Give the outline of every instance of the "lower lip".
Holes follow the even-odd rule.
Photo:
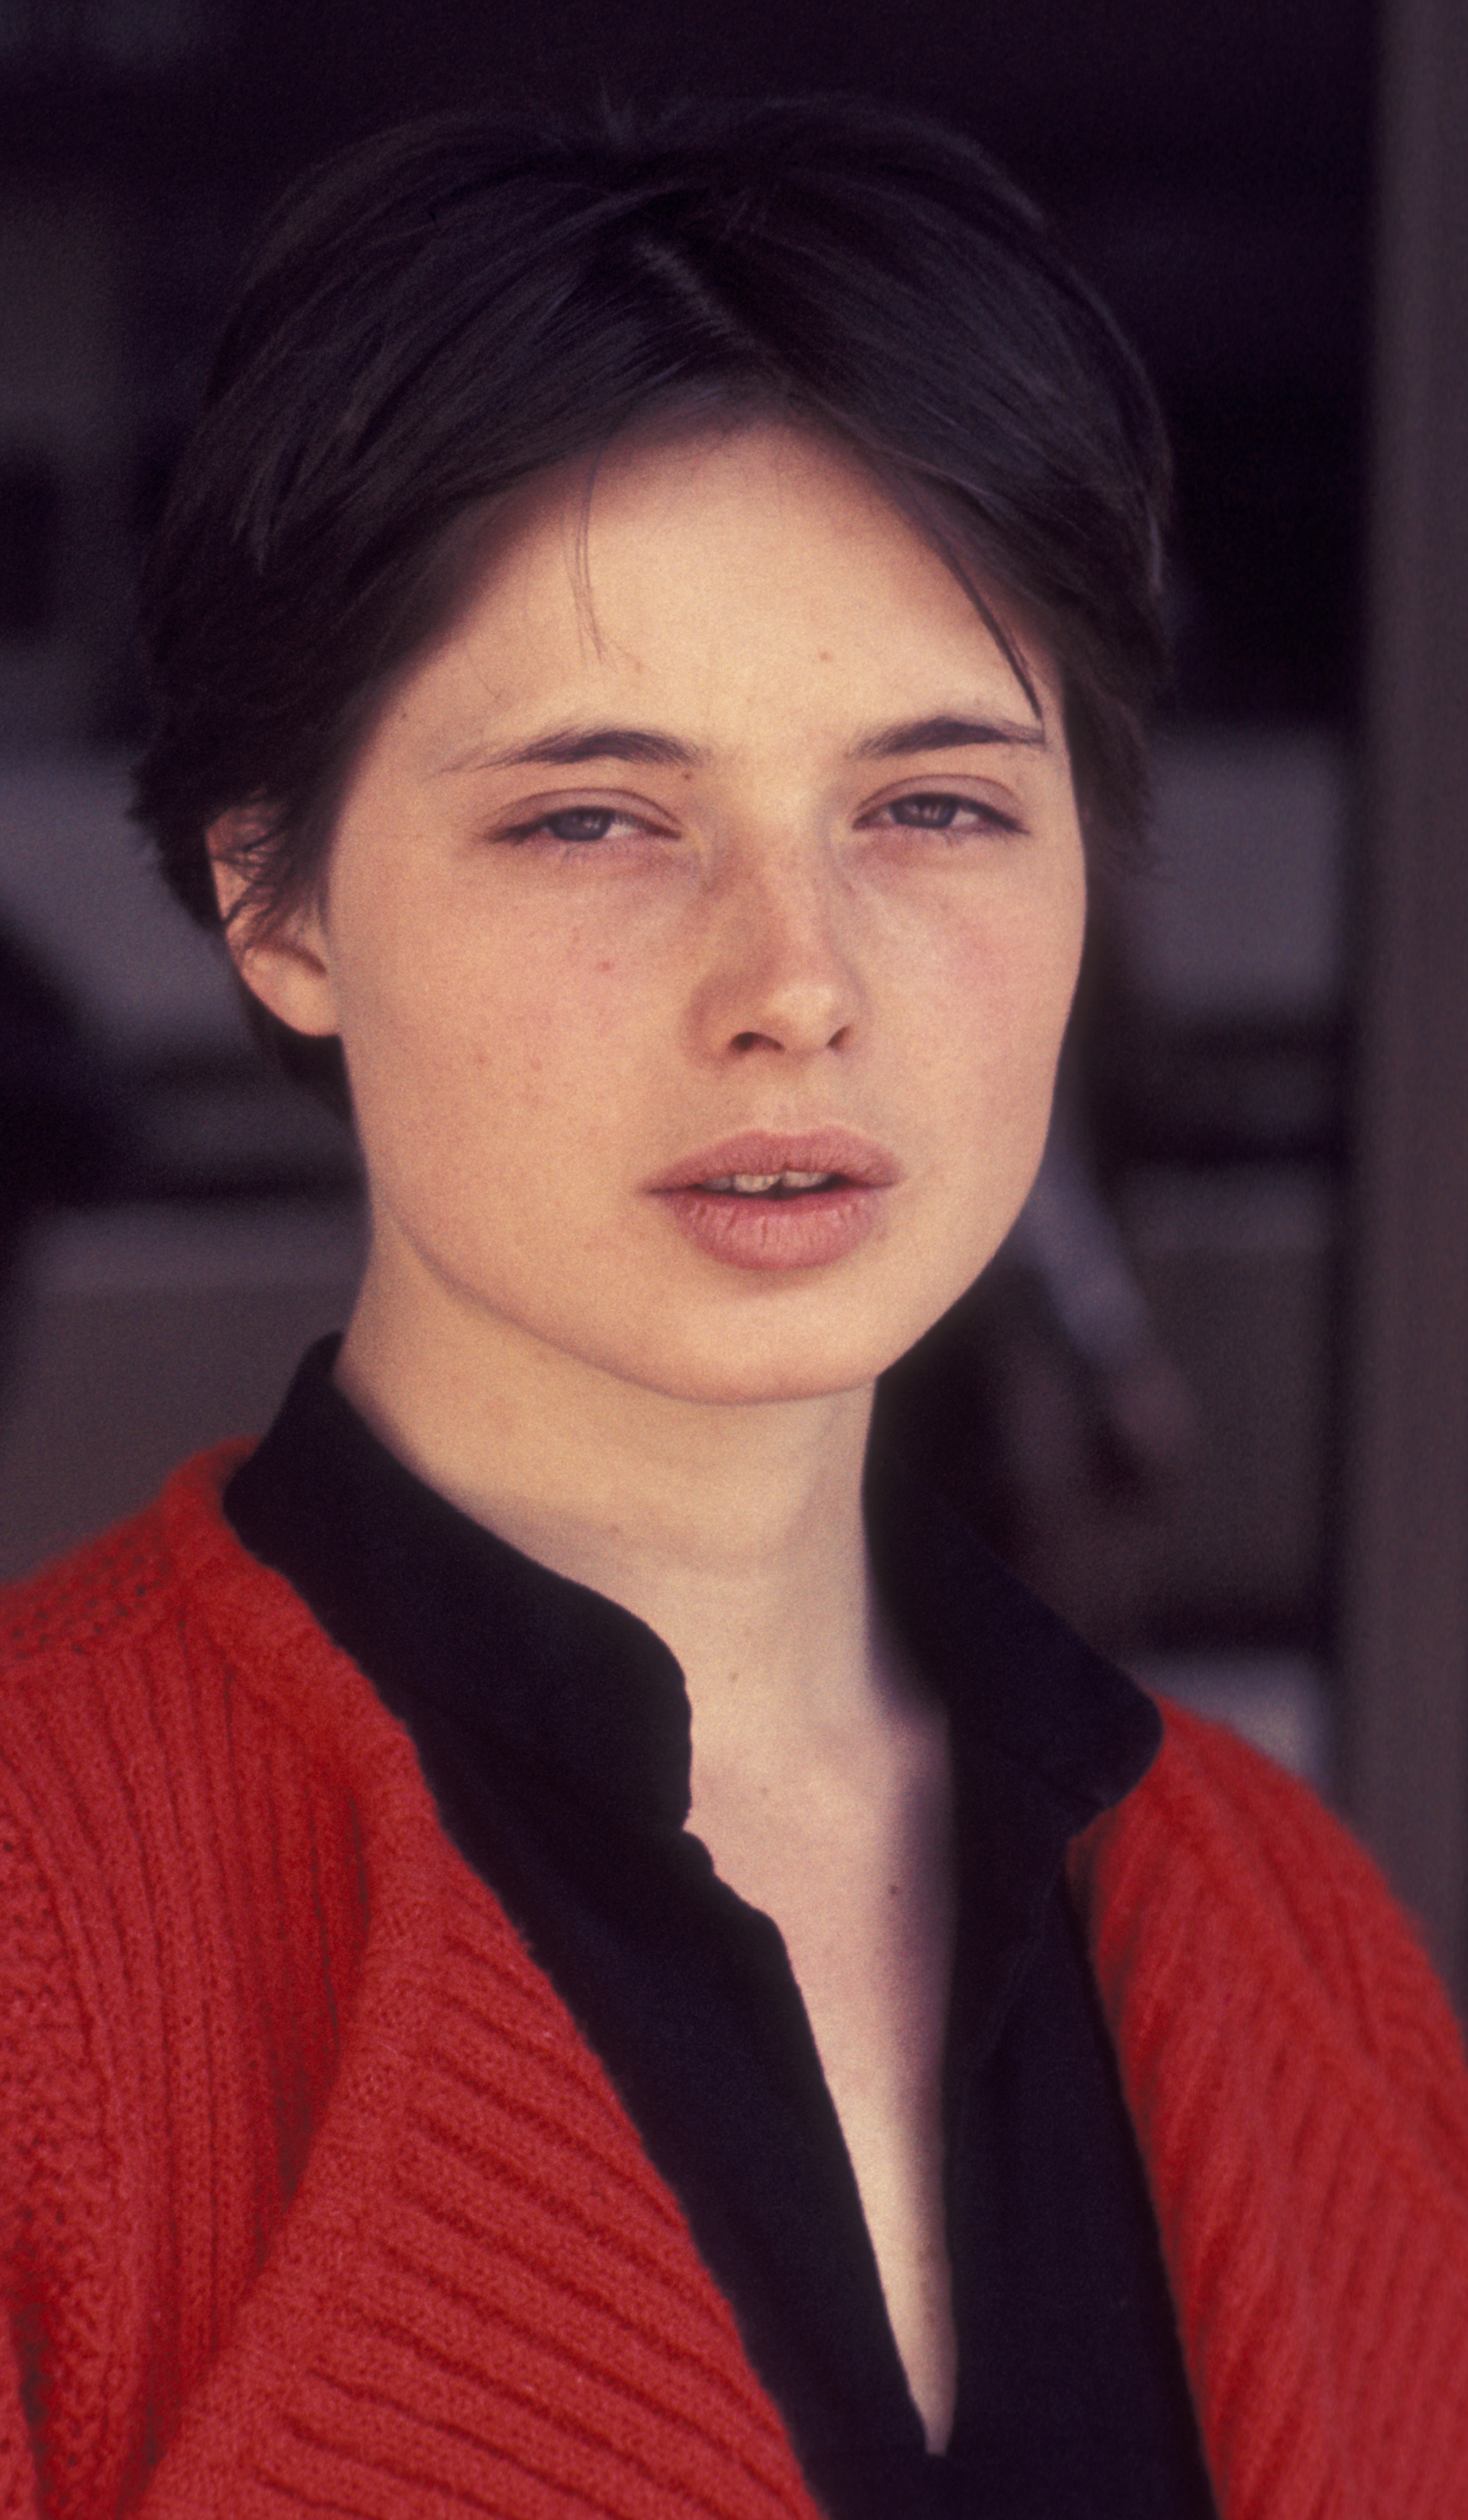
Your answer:
[[[823,1191],[810,1192],[782,1199],[716,1192],[697,1187],[657,1193],[689,1240],[717,1261],[748,1271],[773,1271],[813,1268],[842,1259],[860,1246],[873,1229],[883,1193],[881,1188],[847,1182]]]

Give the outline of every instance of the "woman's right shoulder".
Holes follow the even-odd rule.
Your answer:
[[[241,1554],[222,1513],[221,1488],[245,1447],[230,1444],[192,1459],[173,1473],[158,1496],[140,1510],[0,1590],[0,1738],[12,1749],[11,1723],[22,1708],[47,1702],[59,1713],[67,1700],[91,1698],[100,1687],[114,1705],[130,1678],[139,1685],[164,1640],[177,1639],[232,1552]]]
[[[268,1617],[272,1594],[286,1598],[287,1588],[244,1550],[223,1512],[223,1493],[231,1473],[251,1447],[232,1441],[196,1456],[175,1470],[155,1500],[122,1521],[0,1589],[0,1698],[32,1686],[65,1688],[68,1680],[80,1686],[185,1630],[199,1642],[209,1635],[220,1648],[241,1645]],[[311,1623],[302,1605],[294,1603],[294,1616],[307,1628]]]
[[[7,1880],[6,1912],[15,1917],[25,1880],[51,1900],[85,1899],[85,1884],[104,1897],[129,1864],[129,1841],[149,1828],[150,1782],[177,1763],[177,1744],[192,1729],[188,1705],[207,1695],[211,1656],[199,1638],[190,1572],[171,1538],[173,1480],[161,1496],[137,1513],[0,1591],[0,1857]]]
[[[158,1619],[167,1618],[168,1561],[158,1503],[0,1588],[0,1671],[8,1687],[39,1677],[42,1668],[61,1681],[67,1672],[94,1664],[98,1654],[142,1637]]]
[[[247,1446],[231,1443],[184,1463],[150,1507],[0,1593],[0,1808],[8,1861],[28,1848],[55,1879],[111,1878],[146,1838],[151,1868],[186,1863],[195,1845],[210,1872],[245,1860],[240,1849],[279,1828],[271,1795],[336,1841],[356,1811],[390,1834],[423,1788],[411,1744],[360,1670],[333,1643],[291,1587],[244,1549],[222,1509],[223,1488]]]
[[[12,1855],[19,1839],[40,1843],[58,1833],[68,1842],[68,1862],[83,1861],[93,1804],[116,1812],[119,1795],[144,1794],[150,1778],[187,1794],[189,1776],[212,1774],[223,1756],[219,1726],[243,1720],[242,1698],[252,1702],[246,1729],[282,1735],[291,1729],[291,1699],[278,1685],[272,1701],[270,1658],[263,1646],[285,1615],[325,1654],[333,1651],[300,1603],[240,1546],[222,1511],[221,1491],[244,1448],[233,1444],[194,1459],[173,1474],[158,1497],[137,1513],[0,1591],[0,1797]]]

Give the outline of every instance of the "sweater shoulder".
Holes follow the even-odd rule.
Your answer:
[[[1267,1914],[1278,1920],[1346,2001],[1366,1993],[1344,1964],[1363,1949],[1411,1958],[1434,1985],[1418,1928],[1399,1904],[1372,1856],[1313,1789],[1226,1727],[1170,1704],[1164,1708],[1165,1737],[1152,1783],[1156,1822],[1182,1839],[1217,1881],[1219,1895],[1262,1925]]]
[[[221,1488],[244,1447],[231,1444],[184,1464],[150,1508],[0,1595],[0,1858],[32,1868],[88,1939],[86,1919],[116,1909],[132,1917],[181,1900],[197,1877],[241,1883],[260,1870],[283,1829],[308,1849],[346,1900],[367,1837],[379,1849],[431,1837],[432,1811],[409,1741],[357,1668],[335,1647],[288,1585],[245,1551],[221,1511]]]
[[[276,1737],[292,1736],[308,1759],[355,1770],[368,1744],[400,1732],[367,1681],[333,1643],[289,1586],[244,1548],[222,1511],[223,1486],[249,1445],[233,1441],[185,1462],[149,1507],[18,1582],[0,1588],[0,1731],[8,1740],[28,1707],[91,1721],[99,1711],[125,1726],[148,1705],[228,1695],[246,1700]]]
[[[227,1534],[217,1502],[225,1477],[248,1448],[238,1442],[219,1447],[185,1463],[149,1506],[25,1576],[0,1586],[0,1673],[7,1677],[35,1664],[88,1663],[110,1648],[122,1649],[175,1619],[195,1562]]]
[[[1164,1747],[1142,1783],[1081,1840],[1074,1869],[1102,1981],[1127,1982],[1134,2000],[1152,1987],[1164,2008],[1177,2000],[1181,1980],[1208,1989],[1215,2009],[1262,2004],[1286,2011],[1317,2052],[1354,2056],[1429,2109],[1468,2183],[1468,2080],[1460,2032],[1416,1925],[1395,1898],[1375,1861],[1315,1792],[1228,1730],[1188,1711],[1166,1705]]]
[[[1242,2515],[1468,2511],[1468,2393],[1462,2379],[1468,2321],[1468,2078],[1455,2023],[1414,1930],[1368,1856],[1312,1793],[1229,1732],[1170,1708],[1164,1744],[1147,1776],[1073,1846],[1072,1874],[1126,2098],[1142,2153],[1220,2507]]]
[[[150,1507],[0,1593],[0,1852],[7,1866],[33,1866],[61,1912],[174,1895],[202,1845],[213,1872],[239,1865],[267,1772],[312,1810],[313,1829],[334,1809],[338,1836],[357,1796],[353,1727],[320,1720],[311,1679],[329,1669],[342,1697],[373,1695],[285,1586],[242,1549],[220,1510],[220,1489],[245,1447],[231,1444],[184,1464]]]
[[[0,1586],[0,1671],[9,1680],[37,1663],[88,1661],[101,1650],[138,1641],[167,1617],[171,1571],[158,1503],[155,1503],[15,1583]]]

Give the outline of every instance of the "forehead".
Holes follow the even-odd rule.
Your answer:
[[[678,714],[691,740],[719,748],[754,725],[809,727],[832,715],[984,705],[1034,720],[1031,700],[967,591],[854,455],[815,430],[767,423],[673,431],[629,441],[530,483],[498,519],[475,586],[449,634],[404,688],[425,738],[454,747],[466,731],[552,709],[657,704]],[[995,606],[1024,654],[1047,720],[1051,683],[1044,656],[1001,598]]]

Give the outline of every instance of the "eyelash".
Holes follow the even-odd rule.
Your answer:
[[[941,790],[919,790],[887,800],[858,827],[870,828],[879,813],[899,816],[903,807],[947,809],[947,819],[897,819],[894,827],[963,837],[975,831],[999,833],[1018,833],[1023,828],[1020,818],[989,802]],[[621,822],[644,832],[657,829],[626,811],[587,806],[558,809],[505,832],[505,841],[518,845],[542,836],[575,852],[601,845],[610,835],[610,828]],[[554,828],[578,822],[600,824],[602,830],[573,833]],[[967,813],[977,820],[955,834],[954,825],[956,818]]]
[[[509,830],[503,836],[511,843],[520,844],[540,836],[547,836],[564,846],[578,849],[594,845],[609,836],[606,831],[573,835],[554,829],[556,824],[591,822],[608,826],[630,823],[641,831],[653,828],[627,812],[609,808],[579,807],[559,809]]]
[[[977,819],[972,828],[985,832],[1018,833],[1023,827],[1018,816],[987,801],[938,790],[919,790],[887,800],[877,812],[898,814],[903,807],[935,807],[948,810],[947,819],[926,820],[918,817],[907,822],[898,821],[897,828],[952,832],[956,816],[969,813]]]

